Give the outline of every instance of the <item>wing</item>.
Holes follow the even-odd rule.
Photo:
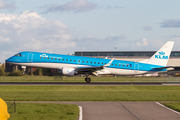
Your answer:
[[[110,65],[113,61],[115,59],[111,59],[111,60],[108,64],[101,66],[95,66],[83,67],[79,67],[75,69],[82,72],[93,72],[104,69],[104,67],[110,66]]]

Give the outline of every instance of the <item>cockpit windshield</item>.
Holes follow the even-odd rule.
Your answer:
[[[19,54],[15,54],[14,56],[18,56],[21,57],[21,54],[17,53]]]

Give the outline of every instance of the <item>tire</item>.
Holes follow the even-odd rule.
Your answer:
[[[85,78],[85,81],[88,83],[92,82],[91,81],[91,79],[89,78]]]

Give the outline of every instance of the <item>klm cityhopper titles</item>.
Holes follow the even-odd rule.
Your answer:
[[[49,68],[62,70],[62,74],[66,76],[72,76],[80,74],[85,74],[86,76],[85,81],[89,84],[91,80],[90,75],[97,75],[95,76],[102,75],[134,75],[147,74],[151,74],[157,72],[163,72],[167,71],[168,66],[166,66],[172,49],[174,44],[174,42],[173,41],[169,41],[161,48],[149,59],[143,61],[137,62],[120,60],[110,59],[95,58],[89,57],[73,56],[69,55],[55,54],[47,53],[33,52],[27,51],[29,52],[21,52],[13,56],[6,60],[6,62],[13,64],[24,66],[36,67],[43,68]]]

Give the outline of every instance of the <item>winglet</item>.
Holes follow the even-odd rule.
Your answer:
[[[109,63],[103,66],[104,67],[110,66],[111,62],[112,63],[114,59],[114,57]]]

